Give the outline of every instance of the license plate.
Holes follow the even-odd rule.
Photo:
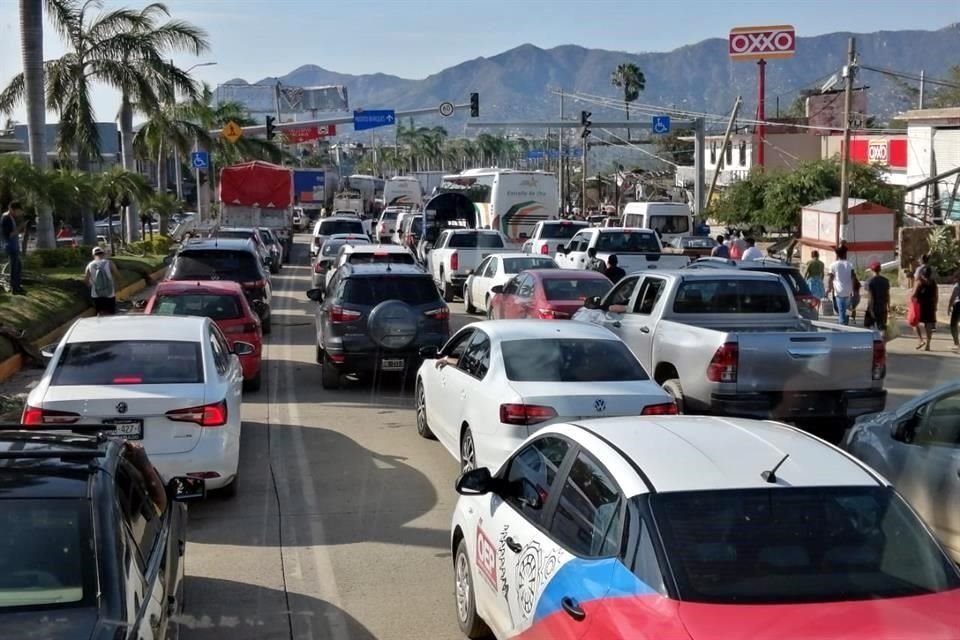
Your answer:
[[[143,438],[143,421],[136,419],[115,419],[113,420],[104,420],[103,424],[112,427],[112,431],[107,434],[129,440],[139,440]]]
[[[394,371],[403,370],[405,365],[405,359],[381,359],[381,366],[382,370],[387,371]]]

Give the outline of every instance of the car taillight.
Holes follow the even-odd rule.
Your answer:
[[[645,406],[640,415],[676,415],[679,413],[677,405],[673,402],[669,402],[667,403],[657,404]]]
[[[244,288],[249,289],[253,289],[262,288],[266,286],[266,280],[257,280],[255,281],[244,282],[240,285]]]
[[[325,273],[326,269],[326,265],[323,263],[318,261],[314,266],[314,273],[317,274],[321,274]]]
[[[456,251],[451,254],[450,259],[450,264],[451,270],[456,271],[459,269],[459,257]]]
[[[543,255],[548,255],[549,253],[549,245],[548,243],[544,243],[541,247],[539,252]]]
[[[168,411],[165,415],[170,421],[188,422],[192,422],[204,427],[212,427],[223,426],[227,420],[227,406],[225,400],[216,403],[200,406]]]
[[[799,300],[814,310],[818,309],[820,304],[820,300],[816,296],[810,295],[800,295]]]
[[[75,423],[80,419],[80,415],[76,413],[63,411],[58,411],[27,406],[22,413],[21,422],[24,425],[36,426],[43,425],[54,425],[71,424]]]
[[[538,317],[541,319],[567,319],[571,317],[571,314],[563,312],[548,308],[539,308],[538,311]]]
[[[449,320],[449,309],[445,307],[429,310],[424,312],[424,314],[432,319],[439,320]]]
[[[552,407],[539,405],[517,404],[501,404],[499,410],[500,423],[519,425],[530,425],[537,424],[556,417],[558,415]]]
[[[332,323],[346,323],[355,321],[361,317],[362,313],[358,311],[346,309],[340,306],[332,306],[330,313],[330,318]]]
[[[874,340],[873,346],[872,380],[881,380],[885,378],[886,370],[886,351],[884,342],[881,340]]]
[[[707,368],[707,376],[710,381],[715,382],[737,382],[738,354],[738,347],[737,343],[725,343],[718,348]]]

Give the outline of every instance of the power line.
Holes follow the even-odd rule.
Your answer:
[[[925,75],[921,78],[918,74],[914,74],[907,72],[902,72],[863,64],[859,64],[858,68],[898,78],[935,85],[947,88],[957,89],[960,90],[960,84],[947,80],[926,77]]]

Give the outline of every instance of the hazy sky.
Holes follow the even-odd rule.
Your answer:
[[[198,61],[215,61],[218,65],[194,71],[197,77],[212,84],[239,76],[251,81],[284,74],[301,65],[314,64],[342,73],[387,73],[409,78],[421,78],[468,59],[490,56],[527,42],[543,47],[569,44],[634,52],[669,50],[712,37],[725,37],[731,26],[793,23],[800,37],[835,31],[867,32],[898,29],[937,29],[960,20],[960,0],[738,0],[360,0],[166,0],[173,17],[190,21],[208,31],[212,50],[201,58],[176,57],[185,68]],[[18,1],[0,0],[0,82],[5,86],[11,76],[21,71]],[[114,120],[119,99],[109,90],[99,87],[93,98],[99,120]],[[45,58],[58,57],[65,49],[50,28],[45,33]],[[106,8],[145,6],[145,1],[104,0]],[[23,120],[22,108],[13,115]]]

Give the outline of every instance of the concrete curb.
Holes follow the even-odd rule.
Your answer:
[[[67,330],[76,320],[93,315],[93,309],[89,308],[66,323],[37,339],[32,343],[39,348],[59,340]],[[0,382],[5,382],[15,375],[24,365],[23,355],[18,353],[0,362]],[[140,279],[118,291],[116,297],[121,300],[125,300],[137,294],[148,286],[146,279]],[[156,281],[163,276],[167,268],[163,268],[150,274],[151,281]]]

